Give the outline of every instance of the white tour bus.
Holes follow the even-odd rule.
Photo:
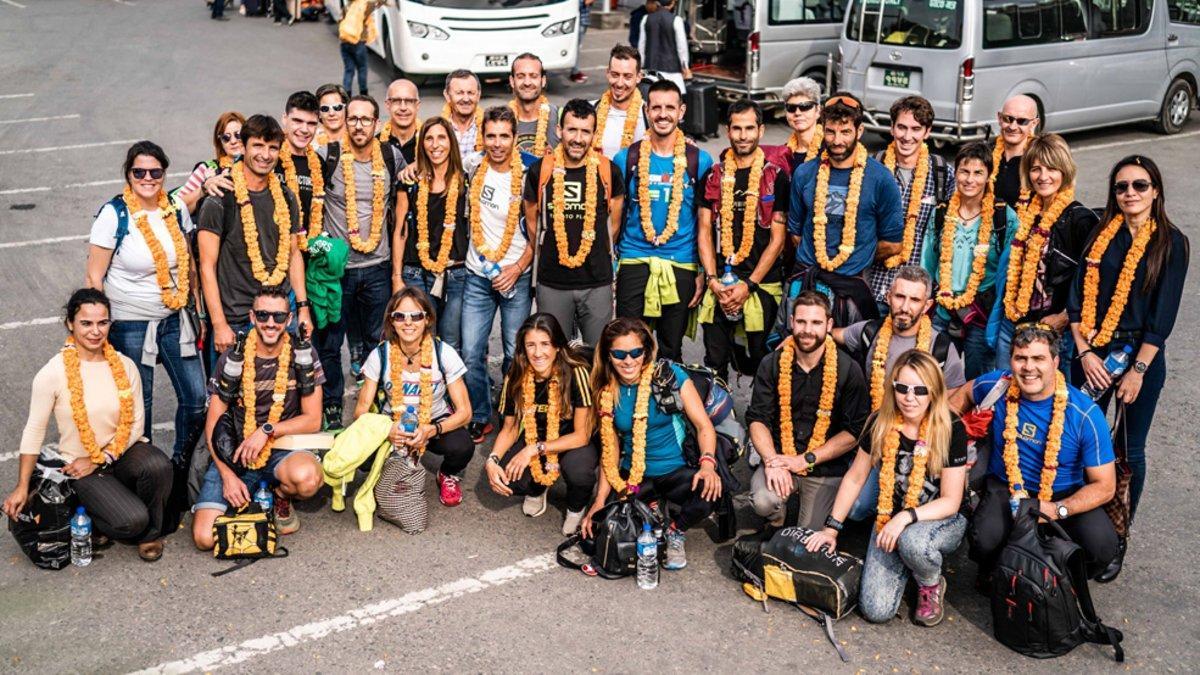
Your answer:
[[[479,74],[508,74],[513,59],[521,53],[530,52],[540,57],[547,71],[568,70],[577,63],[579,6],[578,0],[387,0],[387,4],[374,13],[379,38],[368,46],[392,68],[408,75],[442,75],[457,69],[467,69]],[[335,20],[340,20],[348,0],[326,0],[326,7]]]

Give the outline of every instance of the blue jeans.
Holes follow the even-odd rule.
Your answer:
[[[996,362],[995,352],[986,342],[986,327],[974,324],[965,326],[962,338],[952,338],[953,342],[958,349],[964,361],[964,375],[967,381],[973,380],[982,374],[990,371]],[[943,318],[940,311],[935,313],[932,322],[933,328],[940,332],[945,332],[949,326],[949,321]]]
[[[463,264],[444,271],[443,298],[430,297],[438,316],[437,335],[457,352],[462,353],[462,323],[463,301],[466,279],[470,273]],[[405,265],[403,269],[403,281],[405,285],[420,289],[428,295],[434,284],[434,275],[420,267]]]
[[[874,466],[871,471],[848,515],[848,519],[854,521],[862,521],[874,516],[878,506],[879,488],[879,466]]]
[[[1014,324],[1006,319],[1001,319],[997,336],[997,342],[995,352],[995,368],[1000,369],[1010,369],[1012,337],[1014,332]],[[1070,381],[1071,374],[1071,364],[1075,350],[1074,342],[1071,331],[1068,327],[1064,332],[1060,340],[1059,353],[1060,364],[1059,368]]]
[[[863,616],[872,623],[884,623],[895,617],[910,573],[918,585],[931,586],[939,583],[944,556],[953,552],[958,546],[966,531],[966,518],[960,513],[946,519],[916,522],[906,527],[899,536],[895,549],[889,553],[877,548],[875,535],[870,536],[867,553],[862,572],[859,605]]]
[[[344,68],[343,77],[343,86],[348,93],[352,94],[352,85],[355,73],[357,71],[361,95],[367,93],[368,61],[368,50],[365,42],[356,44],[341,41],[340,48]]]
[[[159,323],[156,342],[159,353],[159,359],[167,373],[177,398],[175,414],[175,438],[173,458],[178,463],[188,458],[203,431],[206,413],[207,395],[204,369],[199,354],[183,358],[180,352],[180,315],[174,313]],[[114,321],[110,329],[109,338],[115,349],[131,359],[137,364],[141,381],[145,416],[144,435],[151,439],[153,386],[155,368],[141,364],[142,350],[149,324],[147,321]]]
[[[518,280],[515,287],[516,293],[512,298],[505,298],[493,289],[490,280],[473,273],[467,273],[463,295],[462,324],[463,356],[467,369],[466,382],[472,406],[472,421],[484,423],[489,421],[492,413],[491,382],[487,369],[488,342],[496,313],[499,308],[501,319],[501,333],[504,356],[503,372],[507,372],[515,349],[516,334],[521,324],[530,315],[532,300],[530,292],[531,284],[531,272],[525,272]]]
[[[214,460],[209,466],[204,476],[194,505],[192,509],[193,513],[202,509],[212,509],[224,512],[229,508],[224,498],[222,479]],[[260,481],[266,481],[269,489],[273,489],[279,482],[276,472],[281,462],[294,452],[307,452],[302,450],[297,451],[287,450],[272,450],[265,465],[259,469],[244,469],[239,472],[239,476],[247,488],[252,499]]]
[[[323,399],[326,406],[335,405],[341,406],[343,402],[344,384],[341,355],[342,341],[350,334],[350,352],[362,354],[364,359],[377,345],[381,338],[384,311],[391,294],[391,262],[383,262],[372,266],[347,269],[341,281],[343,293],[342,313],[340,320],[316,331],[314,339],[326,380],[323,386]]]

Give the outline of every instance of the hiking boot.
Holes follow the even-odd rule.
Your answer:
[[[493,425],[489,422],[481,422],[473,421],[468,426],[468,431],[474,444],[478,445],[484,443],[486,437],[494,431]]]
[[[300,528],[300,524],[298,515],[292,507],[290,498],[276,496],[274,506],[274,512],[277,526],[277,530],[280,535],[289,535],[295,533]]]
[[[666,560],[662,568],[669,570],[680,570],[686,567],[687,564],[685,550],[686,537],[685,533],[671,526],[666,533],[665,537],[666,541]]]
[[[570,511],[569,508],[566,512],[562,527],[562,535],[569,536],[575,533],[579,529],[585,510],[575,511]]]
[[[323,430],[331,432],[340,431],[344,429],[343,416],[343,410],[341,405],[334,403],[324,406],[323,421]]]
[[[944,611],[943,602],[946,586],[946,581],[943,575],[936,584],[929,586],[918,585],[918,598],[913,620],[916,624],[929,627],[939,624],[944,619]]]
[[[547,492],[543,491],[539,496],[526,496],[523,503],[522,510],[524,514],[529,517],[538,517],[544,514],[547,508]]]
[[[448,476],[443,474],[439,471],[437,474],[437,480],[439,487],[439,500],[444,506],[451,507],[459,505],[462,500],[462,493],[460,483],[461,479],[456,476]]]

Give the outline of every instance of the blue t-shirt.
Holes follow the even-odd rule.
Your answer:
[[[901,194],[895,179],[883,164],[869,157],[864,172],[856,224],[855,248],[852,254],[835,272],[847,276],[859,275],[872,264],[878,241],[898,242],[902,241],[904,210],[901,204]],[[813,204],[819,160],[815,159],[799,165],[793,174],[788,225],[789,234],[802,238],[795,257],[799,263],[806,266],[816,265],[813,235]],[[827,256],[836,257],[842,238],[842,229],[851,173],[851,169],[832,168],[826,207],[828,222],[826,229]]]
[[[1092,400],[1075,387],[1068,385],[1068,401],[1065,413],[1064,427],[1058,459],[1059,465],[1053,488],[1053,492],[1072,491],[1085,484],[1084,469],[1090,467],[1097,467],[1114,461],[1109,427],[1102,411]],[[1038,492],[1045,451],[1045,438],[1052,416],[1053,396],[1034,402],[1022,400],[1018,414],[1018,434],[1017,443],[1020,468],[1027,492],[1034,496]],[[1006,399],[1002,396],[995,405],[991,430],[993,437],[993,447],[988,466],[988,473],[1006,482],[1007,478],[1003,458]],[[975,380],[972,394],[975,401],[982,401],[1000,377],[1010,375],[1011,370],[998,370],[984,374]]]
[[[686,465],[682,450],[682,445],[686,432],[686,421],[683,414],[673,415],[664,413],[651,396],[647,420],[645,477],[657,477],[666,475]],[[619,384],[619,399],[615,402],[613,418],[615,427],[621,440],[621,468],[626,469],[630,468],[632,453],[632,433],[633,413],[636,401],[637,385]],[[676,382],[683,383],[688,381],[688,374],[678,366],[672,363]]]
[[[624,178],[627,189],[627,214],[618,250],[619,258],[657,257],[680,263],[694,263],[698,261],[696,228],[697,212],[696,195],[697,183],[702,181],[713,164],[712,155],[699,148],[696,180],[687,174],[684,178],[684,192],[677,230],[668,242],[657,247],[647,241],[641,227],[640,206],[637,199],[637,168]],[[657,234],[665,230],[674,168],[674,158],[660,156],[651,152],[649,170],[650,177],[651,219]],[[629,149],[622,149],[613,159],[613,163],[624,173]],[[641,152],[650,152],[650,143],[642,143]]]

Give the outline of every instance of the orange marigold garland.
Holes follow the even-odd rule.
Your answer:
[[[814,255],[820,267],[828,271],[835,271],[848,260],[855,249],[857,214],[868,155],[865,146],[858,144],[855,151],[843,221],[841,241],[838,247],[838,254],[832,259],[828,257],[826,228],[828,224],[828,217],[826,213],[831,167],[830,159],[827,152],[821,152],[814,195],[813,214],[814,238]]]
[[[538,109],[538,115],[535,133],[534,147],[531,153],[539,158],[545,156],[547,149],[547,141],[550,113],[550,105],[546,95],[540,95],[537,101]],[[517,100],[509,101],[509,107],[520,120],[520,110]]]
[[[929,177],[930,169],[929,152],[926,143],[920,143],[910,191],[910,196],[905,215],[901,250],[883,261],[885,267],[894,268],[907,263],[912,254],[915,244],[916,232],[919,225],[918,220],[925,190]],[[896,161],[895,142],[893,141],[886,149],[883,162],[890,172],[895,173]],[[935,176],[935,181],[940,178]]]
[[[493,263],[499,263],[505,256],[517,231],[522,204],[521,193],[524,171],[519,152],[514,147],[510,160],[510,186],[511,194],[505,228],[500,243],[494,248],[488,247],[485,234],[483,230],[480,206],[483,188],[490,165],[486,160],[477,169],[470,186],[470,204],[475,208],[469,208],[472,242],[478,252]]]
[[[244,363],[241,384],[244,410],[243,425],[243,439],[249,438],[259,427],[256,417],[256,369],[257,331],[251,330],[245,340]],[[290,373],[290,366],[292,354],[290,336],[285,332],[282,337],[282,348],[277,359],[277,366],[272,391],[272,403],[268,413],[267,422],[273,425],[278,423],[281,419],[286,398],[286,391]],[[257,458],[251,460],[245,465],[251,469],[259,469],[266,465],[275,439],[268,437]]]
[[[532,447],[543,441],[549,443],[559,438],[560,414],[560,383],[557,375],[552,375],[547,384],[547,397],[546,430],[544,439],[538,438],[536,418],[535,383],[533,369],[529,368],[525,374],[522,384],[522,398],[521,413],[526,445]],[[538,484],[548,487],[552,486],[560,475],[559,465],[557,459],[559,453],[547,451],[545,458],[545,469],[542,465],[542,458],[535,457],[529,464],[531,476]]]
[[[836,344],[831,336],[827,336],[824,345],[822,380],[822,387],[818,404],[817,416],[810,437],[806,446],[806,452],[813,452],[825,443],[832,415],[837,386],[838,356]],[[787,339],[781,349],[778,386],[780,430],[780,454],[793,457],[797,454],[792,416],[792,394],[793,368],[796,347],[793,339]]]
[[[119,403],[117,426],[112,440],[105,448],[100,448],[88,418],[84,397],[80,360],[76,343],[73,336],[68,336],[62,351],[63,360],[69,394],[72,419],[79,433],[81,443],[92,463],[101,464],[118,459],[127,449],[132,432],[134,413],[134,403],[131,384],[119,353],[106,341],[103,346],[103,353],[117,388]]]
[[[386,166],[382,154],[382,146],[378,140],[371,139],[372,208],[369,233],[367,241],[361,240],[357,214],[356,188],[353,164],[355,159],[353,152],[343,152],[339,160],[344,181],[345,213],[349,242],[355,251],[368,254],[376,250],[381,240],[383,231],[383,220],[388,178]]]
[[[428,222],[428,204],[431,180],[419,180],[415,208],[417,236],[416,248],[422,267],[434,275],[442,274],[448,265],[453,245],[453,239],[457,225],[457,205],[461,180],[459,176],[447,177],[446,184],[443,230],[436,259],[430,257],[430,236]]]
[[[420,351],[419,396],[417,413],[418,425],[426,425],[432,423],[433,391],[432,375],[434,364],[434,342],[432,337],[427,334],[422,339]],[[391,385],[389,393],[389,403],[393,420],[398,422],[405,409],[403,386],[403,369],[400,365],[403,352],[396,341],[389,342],[389,381]],[[421,447],[417,454],[423,454],[425,448]]]
[[[643,102],[640,90],[635,88],[632,92],[626,112],[626,116],[619,148],[624,149],[629,147],[633,142],[638,121],[641,116]],[[596,107],[597,119],[594,136],[593,151],[602,152],[603,137],[611,106],[611,92],[606,90],[599,100]]]
[[[279,177],[273,172],[266,177],[273,204],[273,221],[277,228],[279,234],[274,266],[270,273],[267,272],[259,243],[258,231],[245,177],[246,168],[240,160],[234,166],[231,172],[236,203],[238,204],[242,225],[243,236],[251,266],[252,274],[259,283],[265,286],[279,285],[286,279],[289,265],[292,241],[290,208],[284,195]]]
[[[973,303],[984,276],[989,244],[992,235],[994,223],[994,192],[988,187],[984,194],[977,237],[970,274],[965,289],[957,295],[952,290],[954,241],[957,226],[959,222],[960,194],[956,191],[947,205],[939,249],[939,262],[938,275],[939,289],[936,301],[945,309],[953,311],[967,307]]]
[[[894,506],[894,492],[897,458],[903,419],[898,417],[891,431],[885,438],[879,474],[879,495],[877,505],[876,531],[880,531],[892,518]],[[913,454],[913,463],[908,479],[908,484],[903,503],[903,508],[917,508],[923,490],[926,474],[929,451],[926,441],[928,424],[928,416],[921,423]]]
[[[648,142],[639,154],[637,170],[639,217],[643,233],[647,241],[656,246],[660,246],[668,242],[678,229],[678,223],[683,201],[683,193],[684,175],[687,169],[686,146],[683,132],[676,129],[674,142],[673,159],[672,182],[665,229],[657,234],[652,218],[652,202],[649,190],[650,174],[650,156],[654,152]]]
[[[309,238],[318,236],[322,233],[323,219],[324,185],[323,169],[320,157],[311,146],[305,150],[306,161],[312,186],[311,205],[306,229],[300,232],[299,243],[300,250],[307,251]],[[299,183],[293,156],[289,150],[280,153],[279,160],[284,172],[285,182],[294,195],[299,199]]]
[[[588,151],[584,161],[586,167],[584,205],[584,214],[579,248],[573,256],[569,252],[568,241],[565,223],[565,154],[561,143],[553,152],[554,171],[552,177],[552,225],[554,232],[559,262],[563,266],[569,268],[578,268],[585,262],[596,240],[596,208],[598,195],[599,171],[599,155],[594,151]]]
[[[891,315],[883,320],[875,340],[872,357],[870,387],[872,406],[872,410],[878,410],[882,402],[887,359],[894,329]],[[932,324],[928,315],[922,315],[918,321],[918,331],[915,349],[926,353],[930,352],[932,341]]]
[[[1012,240],[1008,268],[1006,272],[1006,285],[1004,297],[1005,314],[1010,321],[1017,322],[1028,313],[1037,278],[1038,270],[1051,229],[1063,211],[1074,199],[1074,187],[1065,187],[1056,193],[1048,208],[1043,211],[1041,198],[1034,198],[1020,204],[1018,210],[1019,226]]]
[[[1051,501],[1053,493],[1053,487],[1058,468],[1058,461],[1065,421],[1065,412],[1068,400],[1068,392],[1064,376],[1061,371],[1055,370],[1055,387],[1050,425],[1046,435],[1042,474],[1037,498],[1042,501]],[[1014,376],[1009,383],[1006,399],[1006,414],[1003,434],[1004,446],[1002,455],[1010,488],[1010,495],[1019,499],[1029,497],[1021,471],[1017,446],[1019,409],[1021,397],[1021,392]]]
[[[823,140],[823,126],[819,123],[814,125],[813,134],[805,149],[805,160],[815,158],[820,151]],[[798,132],[793,131],[786,143],[787,146],[792,153],[799,153],[801,149],[801,141]]]
[[[755,236],[760,193],[760,186],[765,160],[765,154],[761,148],[756,148],[751,165],[744,202],[741,242],[735,251],[733,241],[734,209],[734,188],[736,179],[737,164],[734,151],[730,150],[725,153],[722,170],[720,214],[720,243],[722,259],[732,266],[740,265],[750,254]]]
[[[1101,260],[1111,241],[1124,224],[1124,215],[1119,213],[1099,231],[1087,255],[1083,286],[1080,329],[1093,347],[1102,347],[1110,343],[1131,294],[1137,268],[1157,227],[1157,223],[1151,218],[1139,228],[1130,248],[1125,255],[1113,294],[1109,297],[1109,304],[1101,324],[1097,327],[1097,306],[1098,302]]]
[[[619,493],[627,489],[632,493],[636,493],[643,479],[645,468],[646,438],[652,377],[654,367],[652,363],[644,367],[637,386],[633,416],[631,446],[632,444],[631,466],[628,481],[621,478],[619,468],[620,450],[613,419],[614,403],[616,386],[608,386],[601,392],[599,413],[602,450],[601,465],[608,483]]]
[[[179,310],[189,303],[190,271],[191,260],[188,247],[169,199],[164,191],[160,190],[157,199],[158,209],[162,217],[171,240],[176,259],[177,279],[172,279],[169,262],[165,250],[149,224],[148,217],[130,187],[126,185],[123,196],[128,211],[151,253],[155,265],[156,279],[161,291],[161,298],[165,307],[172,310]]]

